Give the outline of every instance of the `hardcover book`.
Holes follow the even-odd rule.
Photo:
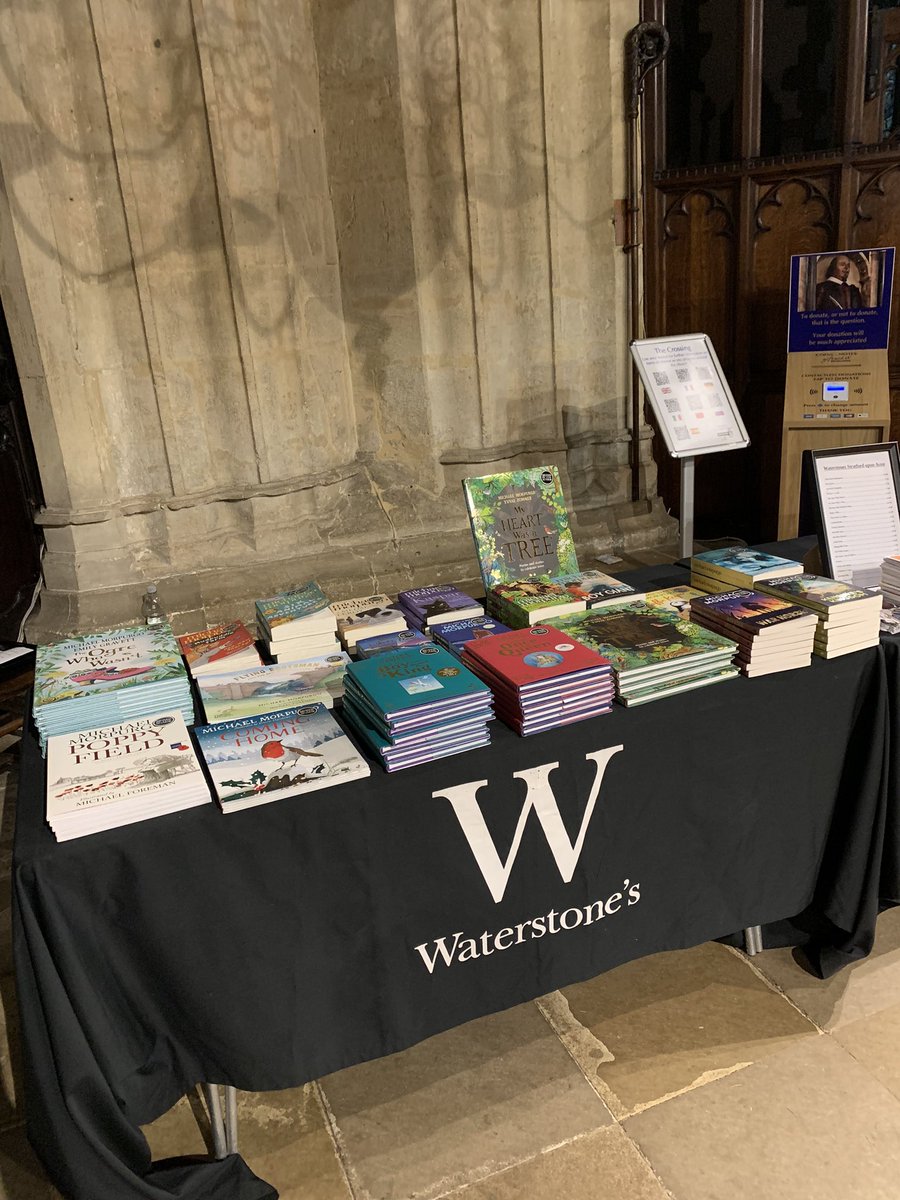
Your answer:
[[[595,570],[587,570],[578,574],[562,575],[550,581],[562,585],[577,599],[584,600],[588,609],[623,602],[633,602],[642,600],[644,595],[629,584],[603,572]]]
[[[693,598],[702,596],[706,593],[697,588],[686,585],[677,585],[669,588],[657,589],[645,594],[644,601],[648,606],[677,614],[684,619],[690,619],[690,603]]]
[[[611,677],[611,663],[591,648],[551,626],[535,625],[526,630],[514,630],[468,645],[463,661],[471,658],[516,690],[543,687],[552,681],[577,675],[584,682],[599,677]]]
[[[680,660],[728,658],[738,650],[733,641],[692,622],[642,603],[631,603],[564,618],[554,623],[562,632],[570,634],[608,659],[620,676],[627,673],[659,671],[678,665]]]
[[[340,784],[370,775],[369,767],[327,709],[318,704],[277,711],[264,717],[252,717],[195,728],[197,741],[211,778],[216,796],[224,812],[234,811]]]
[[[741,587],[746,587],[759,580],[801,574],[803,570],[802,565],[798,562],[746,547],[727,547],[701,552],[692,556],[690,562],[692,574],[704,575]]]
[[[352,663],[347,669],[348,682],[358,687],[387,719],[423,705],[433,710],[451,702],[469,698],[490,697],[489,689],[469,671],[445,648],[434,645],[396,651]]]
[[[224,669],[231,666],[235,658],[239,658],[243,664],[252,665],[262,663],[253,637],[242,621],[236,621],[217,625],[201,631],[187,634],[178,638],[182,653],[192,674],[209,670]]]
[[[479,616],[441,624],[435,631],[435,640],[455,653],[459,653],[465,645],[472,641],[484,639],[499,633],[507,632],[510,627],[490,616]]]
[[[416,625],[420,628],[468,617],[483,615],[484,607],[454,585],[444,584],[404,590],[398,594],[399,605],[410,613]]]
[[[38,646],[36,654],[34,703],[36,710],[71,699],[100,698],[110,692],[121,693],[151,684],[179,682],[188,687],[186,671],[177,641],[169,625],[150,627],[140,626],[79,635],[51,645]]]
[[[533,579],[523,579],[504,584],[498,584],[491,591],[489,597],[489,608],[513,628],[520,628],[586,610],[586,601],[578,598],[564,586],[558,583]]]
[[[207,722],[211,723],[251,716],[312,703],[324,703],[328,708],[343,694],[343,677],[350,657],[342,651],[293,663],[264,666],[215,675],[204,675],[197,682]]]
[[[463,486],[485,593],[498,584],[524,578],[549,578],[580,572],[557,467],[537,467],[463,480]]]

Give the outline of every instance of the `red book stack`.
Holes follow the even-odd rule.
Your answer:
[[[526,629],[517,629],[465,644],[461,657],[466,666],[492,689],[496,715],[523,736],[610,712],[614,695],[614,682],[611,664],[594,650],[552,626],[540,624]]]

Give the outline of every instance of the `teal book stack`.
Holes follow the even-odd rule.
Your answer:
[[[388,771],[398,770],[489,743],[488,723],[493,715],[491,690],[446,649],[433,644],[386,653],[350,664],[346,671],[342,715],[348,725],[378,757]]]

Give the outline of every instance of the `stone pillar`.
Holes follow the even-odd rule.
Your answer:
[[[335,596],[435,579],[473,580],[476,568],[459,481],[467,475],[548,461],[561,466],[586,547],[658,537],[662,520],[651,499],[634,506],[628,497],[624,262],[613,241],[612,201],[622,190],[621,38],[637,17],[637,0],[224,0],[163,0],[152,6],[125,0],[47,0],[0,13],[0,280],[45,490],[45,585],[35,637],[129,620],[151,579],[182,626],[249,609],[253,597],[315,575]]]

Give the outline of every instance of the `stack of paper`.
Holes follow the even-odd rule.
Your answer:
[[[370,774],[370,768],[328,710],[321,703],[278,711],[261,716],[197,727],[195,734],[219,803],[224,812],[237,811],[366,777]]]
[[[320,703],[330,709],[343,694],[343,679],[349,656],[339,651],[331,654],[294,662],[261,666],[240,671],[201,676],[198,680],[198,688],[207,722],[212,723],[269,713],[288,708]]]
[[[739,674],[731,661],[738,648],[734,642],[669,612],[638,602],[605,608],[554,622],[560,630],[595,650],[612,664],[616,677],[617,699],[628,707],[724,681]]]
[[[216,625],[204,630],[180,636],[178,641],[190,673],[195,678],[200,674],[262,665],[254,638],[242,622],[235,621]]]
[[[490,687],[494,695],[495,711],[500,718],[523,736],[608,713],[611,708],[615,690],[611,663],[595,651],[551,626],[538,625],[525,630],[514,630],[467,643],[461,660]]]
[[[814,612],[817,618],[813,654],[828,659],[876,645],[879,641],[882,607],[881,593],[861,589],[840,581],[805,573],[801,575],[772,579],[757,585],[757,589]]]
[[[893,555],[884,559],[881,568],[881,590],[887,603],[891,608],[900,605],[900,555]]]
[[[739,647],[735,662],[742,674],[751,677],[810,666],[817,623],[816,615],[808,609],[775,596],[751,589],[739,588],[691,600],[691,615],[695,622],[735,641]]]
[[[34,720],[43,744],[48,737],[103,726],[178,709],[188,724],[193,722],[193,706],[189,680],[177,641],[169,625],[151,627],[139,626],[80,635],[37,649],[33,709]]]
[[[274,662],[283,663],[330,653],[340,649],[336,635],[336,621],[323,592],[315,581],[309,581],[301,586],[265,599],[256,601],[257,624],[259,635]]]
[[[210,802],[209,789],[192,746],[182,713],[174,711],[75,733],[50,736],[47,743],[47,819],[58,841],[63,841]]]
[[[492,717],[492,692],[443,647],[432,645],[388,653],[353,663],[347,669],[342,716],[390,772],[487,744],[489,740],[488,722]]]

